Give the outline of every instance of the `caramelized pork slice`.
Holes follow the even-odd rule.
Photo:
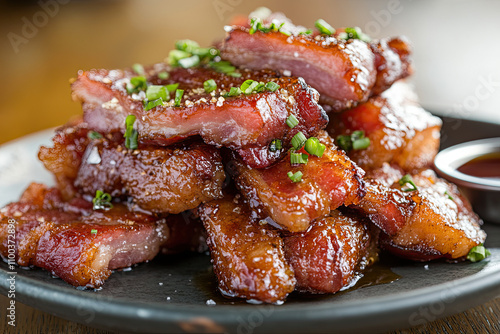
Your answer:
[[[39,157],[47,169],[55,174],[60,189],[67,195],[75,195],[75,191],[94,197],[97,190],[109,193],[114,197],[131,197],[132,203],[141,209],[156,213],[177,213],[196,208],[199,204],[222,196],[222,186],[225,176],[220,155],[217,149],[198,140],[190,140],[167,147],[142,144],[135,151],[125,148],[122,134],[117,132],[92,140],[87,137],[88,130],[84,123],[75,127],[64,128],[57,132],[53,140],[54,144],[53,148],[41,147]]]
[[[328,131],[332,137],[336,138],[340,135],[351,135],[355,131],[364,131],[365,136],[370,139],[370,144],[366,149],[352,150],[348,152],[349,157],[365,170],[376,169],[382,167],[383,163],[393,163],[410,172],[430,167],[439,148],[440,130],[442,122],[439,118],[432,115],[419,106],[416,96],[409,85],[405,83],[398,82],[379,96],[371,97],[367,102],[347,111],[332,115],[333,119],[329,124]]]
[[[58,129],[52,139],[53,147],[49,147],[41,146],[38,155],[39,160],[44,164],[45,168],[54,175],[57,185],[63,197],[66,201],[76,196],[77,191],[73,183],[77,176],[82,159],[88,145],[91,140],[88,136],[89,130],[85,125],[81,124],[81,120],[75,124],[69,124]]]
[[[288,72],[295,76],[303,77],[307,83],[319,91],[322,103],[329,105],[329,109],[336,111],[343,110],[354,106],[358,103],[363,102],[372,94],[381,92],[397,80],[408,76],[411,72],[411,48],[408,42],[402,37],[381,40],[369,43],[356,39],[345,40],[338,37],[339,30],[335,36],[304,34],[305,28],[301,27],[296,27],[283,15],[272,14],[268,17],[261,18],[265,25],[274,22],[279,25],[284,22],[284,28],[289,34],[276,31],[263,32],[259,30],[251,33],[248,24],[244,26],[232,26],[221,46],[221,56],[236,65],[252,69],[273,69]]]
[[[412,74],[413,70],[412,65],[412,51],[410,43],[404,36],[397,36],[399,37],[385,38],[368,43],[375,57],[375,64],[377,76],[373,87],[371,93],[372,96],[379,95],[394,84],[398,80],[405,78]]]
[[[268,143],[277,138],[282,139],[286,147],[293,136],[299,131],[312,135],[326,126],[328,119],[322,107],[317,104],[320,95],[300,78],[292,77],[282,77],[271,71],[257,71],[239,70],[240,77],[229,76],[212,70],[200,67],[187,69],[179,68],[172,69],[164,64],[156,64],[146,70],[147,85],[163,85],[178,84],[178,89],[185,91],[176,106],[173,91],[166,102],[148,110],[143,104],[146,98],[145,92],[141,91],[130,94],[126,91],[131,78],[137,76],[133,71],[103,70],[80,71],[77,80],[72,84],[73,98],[82,102],[85,120],[91,129],[105,133],[116,131],[125,132],[125,119],[129,114],[137,117],[135,124],[140,142],[153,142],[159,145],[167,145],[189,136],[200,135],[206,143],[218,146],[225,146],[238,151],[247,163],[256,167],[264,167],[279,159],[278,155],[266,155]],[[248,79],[265,83],[272,82],[280,87],[273,91],[266,89],[263,92],[228,96],[231,88],[239,88]],[[207,94],[204,89],[204,82],[209,79],[214,80],[217,85],[217,89]],[[286,124],[287,118],[292,115],[297,119],[299,124],[292,129]],[[157,74],[167,72],[168,79],[160,79]]]
[[[308,164],[290,165],[290,151],[279,163],[264,169],[252,169],[236,158],[225,165],[233,175],[237,185],[241,192],[246,198],[250,206],[262,217],[270,216],[275,222],[287,230],[294,232],[304,232],[313,220],[329,214],[333,210],[343,205],[357,204],[364,194],[363,171],[345,155],[343,151],[337,149],[332,140],[325,131],[320,131],[317,136],[320,142],[327,146],[321,158],[309,154]],[[294,183],[287,175],[289,171],[296,172],[300,171],[303,175],[301,181]]]
[[[266,225],[261,225],[258,220],[251,218],[251,213],[249,208],[238,195],[234,198],[228,195],[223,199],[204,204],[198,210],[207,232],[207,242],[210,249],[215,272],[217,276],[220,290],[226,296],[237,297],[269,303],[277,303],[283,301],[289,293],[294,290],[296,280],[292,269],[285,259],[283,248],[283,241],[275,229]]]
[[[410,176],[417,189],[410,191],[413,187],[410,182],[402,181],[402,185],[397,180],[390,188],[382,183],[389,181],[390,177],[381,183],[371,178],[367,180],[367,194],[356,207],[365,213],[385,234],[381,234],[380,242],[381,247],[390,251],[395,254],[405,258],[424,261],[440,258],[453,259],[459,259],[465,257],[473,247],[483,243],[487,235],[480,227],[482,221],[472,210],[470,203],[459,191],[455,185],[437,177],[433,171],[425,170]],[[402,172],[395,170],[393,177]]]
[[[9,223],[13,221],[15,228],[16,262],[21,266],[34,266],[43,268],[74,286],[97,288],[101,286],[114,269],[128,267],[134,264],[150,260],[159,252],[161,246],[169,237],[169,229],[164,220],[159,220],[152,216],[128,211],[123,205],[117,204],[110,210],[92,210],[92,203],[77,198],[69,202],[63,202],[58,190],[33,183],[25,192],[19,202],[9,204],[0,211],[0,252],[5,259],[8,255],[9,235]]]
[[[291,234],[283,237],[285,245],[285,254],[288,261],[294,270],[297,281],[296,289],[316,293],[335,293],[344,287],[351,286],[359,279],[360,273],[368,263],[372,262],[376,254],[369,254],[371,240],[367,220],[343,214],[338,211],[333,211],[329,216],[316,220],[306,232]]]

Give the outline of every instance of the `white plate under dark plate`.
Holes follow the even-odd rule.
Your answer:
[[[332,332],[374,332],[414,326],[448,315],[462,311],[491,299],[500,294],[500,225],[485,224],[488,235],[486,246],[492,251],[492,256],[482,262],[450,264],[441,262],[415,263],[391,259],[378,266],[381,274],[402,277],[392,283],[372,285],[334,295],[320,296],[303,296],[293,293],[284,305],[254,305],[221,297],[217,290],[208,255],[189,255],[158,258],[149,263],[139,265],[127,271],[118,271],[112,274],[101,291],[80,291],[40,269],[27,270],[16,268],[16,300],[66,319],[92,326],[123,331],[160,333],[167,332],[227,332],[246,333],[271,332],[275,333]],[[10,143],[0,147],[0,205],[16,200],[24,188],[32,181],[52,183],[50,176],[36,159],[36,153],[40,144],[49,142],[51,131],[45,131]],[[9,271],[6,264],[0,263],[0,292],[5,295],[8,289]],[[460,121],[463,130],[485,134],[483,123]],[[445,137],[451,145],[463,131],[451,131],[445,122]],[[490,129],[500,131],[499,125]]]

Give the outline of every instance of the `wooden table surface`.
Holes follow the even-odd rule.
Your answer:
[[[276,1],[272,2],[260,1],[245,2],[235,0],[167,2],[155,1],[109,1],[103,2],[91,1],[73,2],[52,0],[52,9],[43,7],[35,1],[24,1],[22,5],[15,1],[0,1],[0,32],[3,38],[0,42],[0,95],[0,144],[33,132],[62,124],[71,117],[81,112],[79,105],[71,101],[68,80],[76,75],[77,69],[125,67],[137,62],[150,63],[161,61],[172,47],[175,40],[183,38],[195,39],[205,46],[224,35],[220,27],[229,21],[231,16],[238,13],[248,13],[257,6],[266,5],[274,9],[285,9],[288,15],[301,23],[310,25],[319,15],[336,26],[349,25],[362,25],[375,9],[379,12],[388,7],[387,3],[362,1],[348,2],[337,2],[315,1],[316,6],[302,6],[302,2]],[[421,326],[394,332],[401,333],[500,333],[500,297],[492,301],[452,316],[430,322]],[[108,333],[82,324],[67,321],[20,303],[16,304],[17,328],[8,326],[3,315],[9,302],[7,297],[0,295],[0,308],[2,312],[0,323],[0,333]],[[392,24],[385,25],[380,22],[380,36],[397,28],[412,38],[411,26],[403,22],[411,22],[411,12],[408,8],[392,18]],[[30,31],[25,25],[37,21],[35,28]],[[426,73],[426,63],[420,63],[416,66]],[[366,6],[366,12],[356,12],[360,5]],[[422,53],[416,52],[416,59],[422,59]],[[422,89],[417,86],[424,94],[433,89]]]

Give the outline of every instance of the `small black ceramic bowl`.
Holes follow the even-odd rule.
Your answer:
[[[472,203],[474,209],[484,221],[500,223],[500,138],[490,138],[481,140],[471,141],[450,147],[438,153],[434,161],[436,172],[442,177],[454,183],[459,187]]]

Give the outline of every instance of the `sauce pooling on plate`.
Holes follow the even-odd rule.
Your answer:
[[[493,179],[500,180],[500,152],[495,152],[480,156],[471,160],[457,168],[458,171],[465,174],[477,177],[485,178],[489,178]]]

